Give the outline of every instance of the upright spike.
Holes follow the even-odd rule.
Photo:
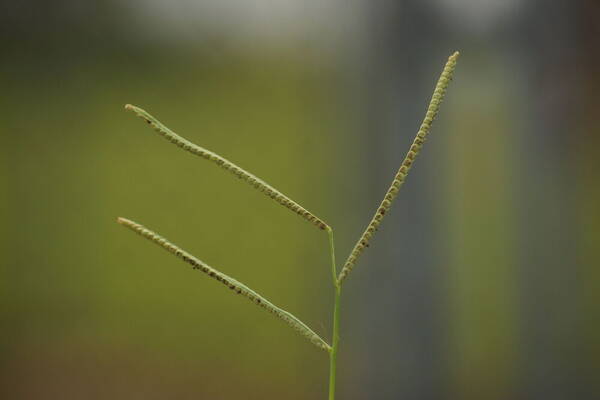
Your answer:
[[[374,215],[371,221],[355,245],[338,276],[338,281],[341,283],[348,275],[356,264],[358,258],[363,252],[365,248],[369,246],[369,242],[377,230],[381,222],[394,200],[422,146],[426,139],[432,124],[437,115],[448,85],[452,78],[459,54],[459,52],[455,52],[449,58],[437,83],[431,99],[424,119],[412,144],[390,186]]]

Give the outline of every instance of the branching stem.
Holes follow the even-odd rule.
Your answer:
[[[332,346],[330,352],[330,368],[329,391],[329,400],[335,400],[336,381],[337,361],[337,356],[339,344],[340,318],[340,309],[341,283],[337,277],[337,271],[335,257],[335,252],[333,230],[329,229],[328,231],[330,248],[331,264],[333,284],[335,289],[335,293],[333,317],[333,323]]]
[[[213,162],[237,176],[279,203],[328,233],[331,263],[332,280],[335,292],[334,302],[332,344],[328,344],[300,320],[288,312],[276,306],[260,295],[241,283],[209,266],[152,231],[139,224],[120,217],[118,222],[157,244],[218,281],[280,318],[318,347],[328,352],[330,359],[329,400],[335,400],[337,363],[337,358],[339,345],[341,288],[344,281],[353,268],[379,226],[384,216],[390,208],[412,165],[426,139],[452,77],[459,53],[455,52],[448,60],[437,83],[424,119],[414,140],[390,186],[371,221],[357,242],[338,275],[336,264],[333,228],[291,199],[259,178],[219,155],[201,147],[176,134],[144,110],[131,105],[126,105],[126,109],[134,112],[149,124],[161,135],[174,144],[196,155]]]

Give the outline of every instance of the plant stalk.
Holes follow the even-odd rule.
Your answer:
[[[338,284],[335,289],[335,300],[333,322],[333,333],[332,348],[330,354],[330,369],[329,392],[329,400],[335,400],[336,380],[337,354],[338,354],[339,340],[340,314],[340,308],[341,286]]]
[[[339,343],[340,315],[341,284],[337,277],[337,272],[335,258],[334,240],[333,235],[333,229],[328,231],[329,236],[333,284],[335,289],[335,294],[333,318],[333,323],[332,346],[330,353],[330,368],[329,391],[329,400],[335,400],[336,380],[337,358]]]

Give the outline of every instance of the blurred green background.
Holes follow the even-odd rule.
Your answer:
[[[600,245],[600,145],[598,123],[600,9],[597,1],[486,0],[370,1],[208,1],[108,0],[89,2],[0,2],[1,87],[0,248],[4,254],[0,269],[0,398],[5,399],[325,399],[329,359],[285,325],[114,222],[121,215],[150,227],[213,266],[243,282],[296,315],[329,341],[332,297],[326,235],[220,169],[169,144],[122,107],[126,102],[138,105],[187,138],[234,161],[298,201],[336,228],[338,259],[342,262],[371,216],[413,138],[446,57],[458,49],[463,55],[430,139],[377,238],[347,282],[343,300],[339,388],[341,399],[568,399],[597,399],[600,394]]]

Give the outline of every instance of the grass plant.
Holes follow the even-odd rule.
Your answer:
[[[334,290],[333,331],[330,344],[292,314],[273,304],[264,297],[240,282],[220,272],[146,227],[125,218],[117,218],[119,223],[167,250],[185,262],[226,286],[234,293],[244,296],[252,302],[282,320],[320,349],[328,353],[330,363],[329,386],[329,400],[334,400],[336,392],[337,358],[339,348],[341,295],[343,283],[356,265],[360,255],[364,252],[391,206],[406,178],[408,173],[428,136],[431,126],[437,115],[448,85],[452,78],[459,54],[455,52],[449,58],[438,80],[423,121],[412,144],[383,199],[375,211],[374,215],[347,258],[339,273],[336,263],[333,228],[314,214],[264,181],[230,161],[183,138],[172,131],[151,115],[142,109],[132,105],[126,105],[125,109],[133,112],[147,123],[162,136],[179,147],[214,163],[229,172],[320,229],[327,232],[330,250],[332,281]]]

